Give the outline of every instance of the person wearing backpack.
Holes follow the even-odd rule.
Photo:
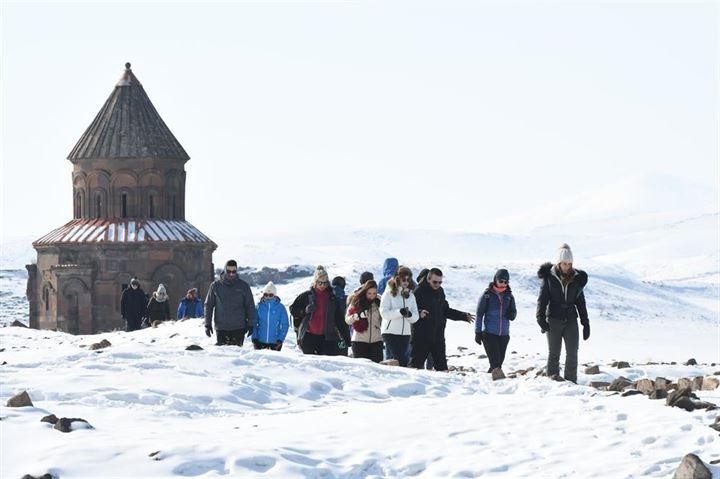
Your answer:
[[[505,269],[499,269],[495,274],[493,280],[479,298],[476,314],[475,342],[484,346],[489,362],[488,374],[497,368],[502,368],[507,348],[510,338],[510,322],[516,318],[517,312],[515,300],[509,285],[509,272]]]

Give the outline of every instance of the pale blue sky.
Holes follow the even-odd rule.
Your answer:
[[[713,186],[718,177],[718,8],[714,3],[439,2],[296,2],[197,4],[55,4],[2,3],[2,234],[42,235],[72,218],[69,153],[111,92],[128,60],[164,120],[192,158],[187,164],[187,219],[213,238],[273,228],[337,226],[432,227],[479,231],[503,216],[629,175],[658,171]]]

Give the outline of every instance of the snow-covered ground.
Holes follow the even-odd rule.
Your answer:
[[[588,387],[589,381],[608,381],[621,375],[633,380],[660,376],[672,379],[720,373],[720,263],[717,192],[691,191],[664,178],[635,179],[565,202],[576,205],[581,215],[547,206],[507,220],[502,234],[411,230],[341,229],[217,238],[216,267],[231,257],[250,267],[325,264],[331,276],[347,276],[349,292],[365,269],[379,276],[383,258],[393,255],[417,273],[422,267],[439,266],[445,273],[444,286],[452,307],[473,312],[478,298],[498,267],[508,267],[520,314],[512,326],[505,372],[534,368],[529,374],[494,382],[487,373],[440,373],[382,366],[350,358],[306,357],[298,352],[292,332],[282,352],[253,351],[251,346],[217,348],[204,334],[200,320],[164,324],[156,329],[82,336],[12,327],[0,327],[0,478],[50,472],[63,479],[79,477],[411,477],[671,477],[685,453],[697,453],[706,463],[720,458],[719,434],[710,427],[718,411],[686,412],[640,396],[624,398]],[[574,250],[576,266],[590,273],[586,294],[592,328],[591,340],[580,343],[580,363],[600,365],[602,375],[579,374],[579,385],[557,383],[535,375],[546,360],[547,345],[534,320],[538,265],[554,260],[559,243],[568,241]],[[31,238],[16,238],[3,245],[0,276],[0,324],[27,320],[24,264],[32,260]],[[484,371],[488,367],[469,324],[450,322],[446,333],[450,365]],[[48,413],[86,419],[95,427],[62,434],[39,420]],[[307,278],[277,286],[286,305],[310,284]],[[35,408],[6,408],[6,399],[25,389],[34,400]],[[720,390],[698,392],[700,398],[720,404]],[[96,353],[85,346],[105,338],[113,345]],[[609,367],[616,360],[630,361],[633,367],[621,370]],[[191,343],[203,346],[203,351],[185,351]],[[683,366],[688,358],[696,358],[698,366]],[[720,467],[713,466],[714,478],[720,478]]]

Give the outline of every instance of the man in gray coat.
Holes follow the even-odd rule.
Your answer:
[[[251,331],[256,320],[256,311],[254,301],[250,287],[246,282],[238,278],[237,261],[230,260],[225,263],[225,269],[221,276],[211,284],[205,302],[205,330],[208,337],[212,337],[213,331],[212,321],[214,315],[217,338],[217,345],[235,345],[242,346],[246,332]]]

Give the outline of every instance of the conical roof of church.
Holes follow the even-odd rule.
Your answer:
[[[126,69],[109,98],[68,156],[68,160],[119,158],[157,158],[189,160],[188,155],[157,112],[141,84],[132,72],[130,63],[126,63]]]

